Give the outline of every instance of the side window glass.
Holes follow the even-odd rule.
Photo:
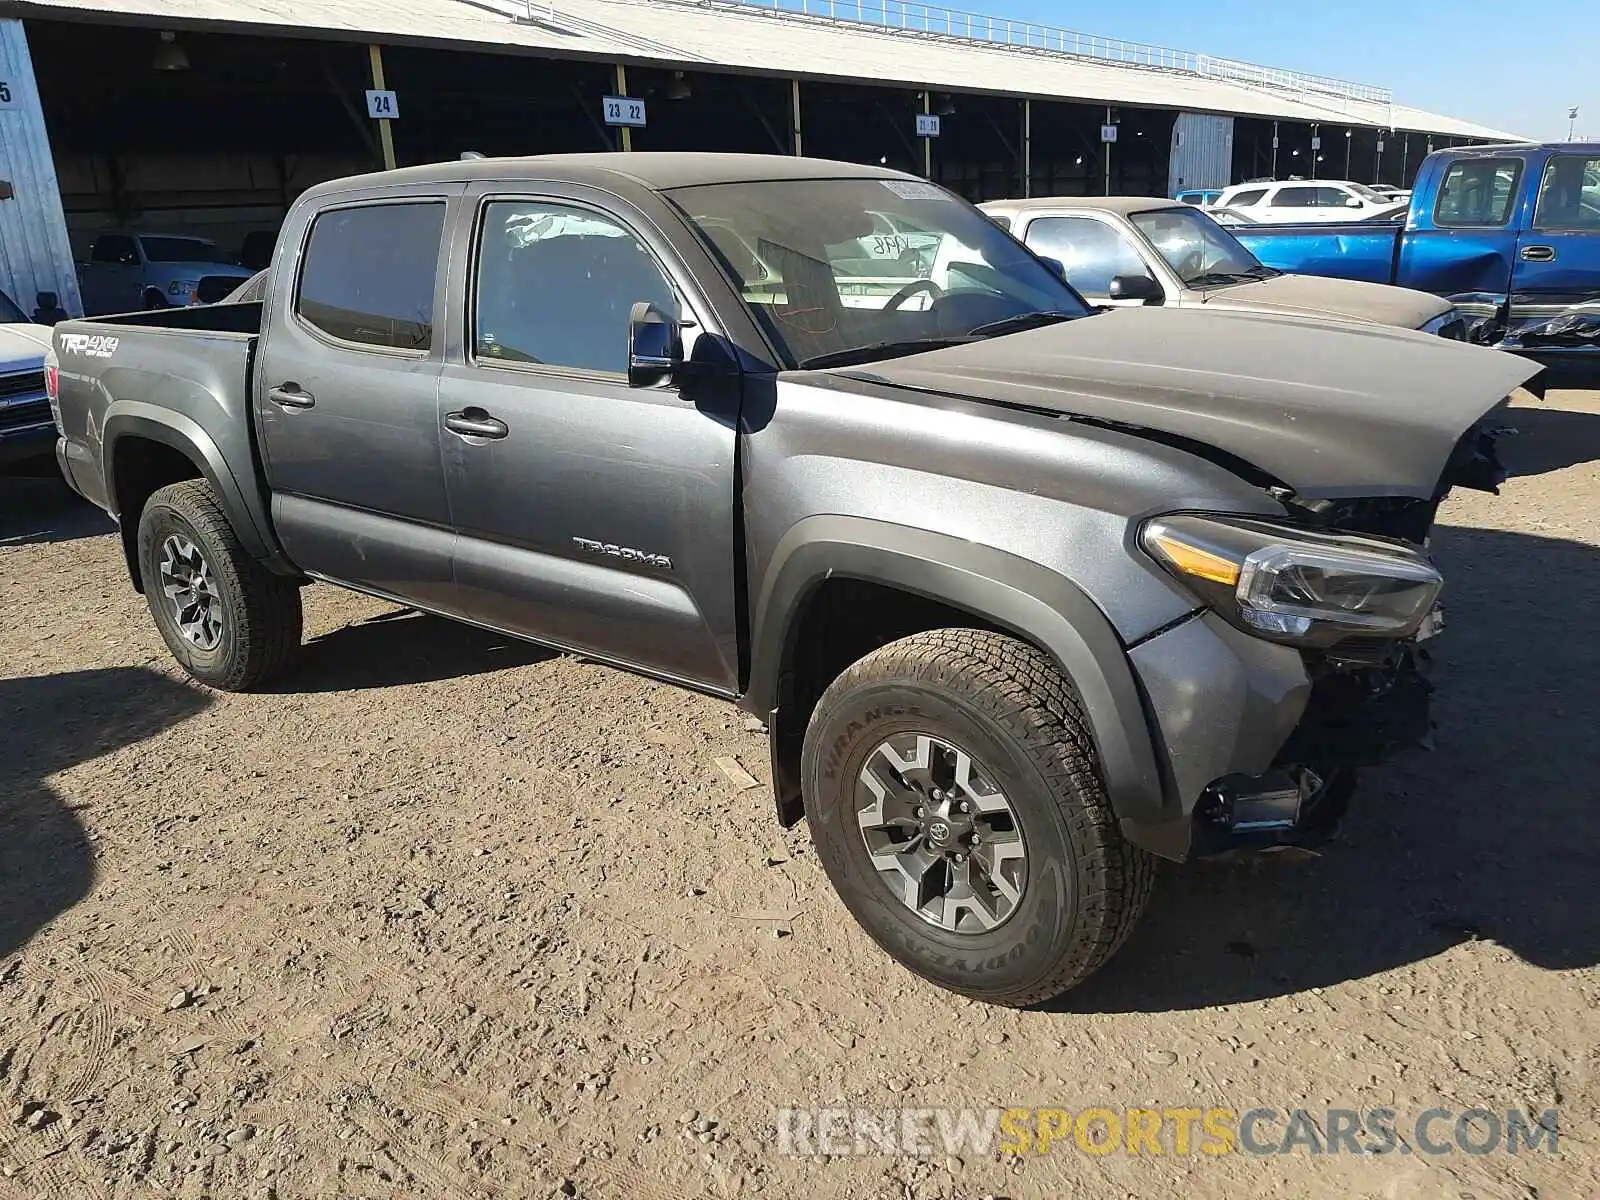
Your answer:
[[[1274,207],[1309,207],[1314,206],[1316,202],[1318,189],[1309,187],[1287,187],[1279,189],[1272,203]]]
[[[625,227],[611,218],[589,210],[538,201],[494,201],[485,206],[478,252],[474,314],[474,348],[478,360],[552,365],[622,375],[628,368],[628,320],[634,303],[649,301],[676,315],[680,311],[673,289],[650,253]]]
[[[1542,182],[1535,224],[1539,229],[1566,229],[1589,230],[1600,229],[1600,156],[1558,155],[1550,160]]]
[[[296,309],[301,318],[333,338],[373,347],[425,351],[431,348],[433,337],[435,285],[446,207],[440,200],[330,210],[315,217],[307,243]]]
[[[103,235],[95,241],[91,254],[91,260],[100,263],[110,263],[122,265],[136,265],[138,261],[137,249],[131,237],[116,235]]]
[[[1348,201],[1353,195],[1339,188],[1319,188],[1318,192],[1317,205],[1323,207],[1346,207]]]
[[[1435,223],[1441,226],[1474,226],[1491,227],[1504,226],[1509,220],[1516,196],[1522,168],[1521,159],[1466,159],[1449,166],[1442,185],[1435,213]]]
[[[1256,189],[1239,193],[1231,202],[1229,207],[1244,207],[1256,205],[1265,194],[1265,189]]]
[[[1101,298],[1108,297],[1112,278],[1116,276],[1150,274],[1143,259],[1126,236],[1109,225],[1091,218],[1051,217],[1034,220],[1027,229],[1026,244],[1037,253],[1064,263],[1068,282],[1083,295]]]

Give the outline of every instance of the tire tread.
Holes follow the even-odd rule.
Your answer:
[[[872,652],[846,669],[826,690],[812,717],[814,729],[837,699],[858,688],[887,680],[916,682],[946,690],[982,711],[1009,732],[1039,772],[1068,826],[1079,853],[1076,921],[1080,929],[1068,952],[1045,975],[1023,989],[998,994],[968,992],[989,1002],[1024,1008],[1050,1000],[1094,973],[1122,946],[1148,903],[1155,880],[1155,858],[1127,841],[1118,828],[1099,769],[1096,749],[1078,695],[1052,660],[1040,650],[1011,636],[981,629],[944,628],[911,635]]]
[[[202,542],[212,569],[225,579],[228,590],[241,601],[227,616],[235,625],[239,652],[234,655],[221,675],[202,679],[207,685],[222,691],[250,691],[283,673],[298,651],[302,642],[303,619],[298,580],[269,571],[245,550],[210,486],[204,480],[189,480],[165,486],[154,492],[146,503],[145,514],[158,505],[170,509],[192,526]],[[145,580],[146,591],[154,607],[153,581]]]

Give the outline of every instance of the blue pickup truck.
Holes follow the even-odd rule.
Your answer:
[[[1550,367],[1551,380],[1588,383],[1600,378],[1600,143],[1515,144],[1442,150],[1428,156],[1422,166],[1404,219],[1309,225],[1230,225],[1230,231],[1264,263],[1283,271],[1399,285],[1431,292],[1450,300],[1468,320],[1471,340],[1529,356]]]

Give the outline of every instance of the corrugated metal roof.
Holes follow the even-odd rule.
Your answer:
[[[852,81],[1120,105],[1137,105],[1300,121],[1399,128],[1448,136],[1504,139],[1516,135],[1418,109],[1311,92],[1298,93],[1190,72],[1129,65],[861,24],[799,16],[791,11],[647,0],[309,0],[0,0],[0,13],[29,16],[138,18],[169,27],[203,25],[414,44],[422,43],[499,52],[538,52],[687,67],[719,67],[806,78]]]

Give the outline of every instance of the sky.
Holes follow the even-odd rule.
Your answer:
[[[1507,0],[1454,0],[1450,4],[1411,0],[1344,0],[1320,5],[1297,0],[1141,0],[1119,5],[1095,5],[1033,0],[938,0],[943,6],[1029,20],[1088,33],[1150,43],[1387,87],[1402,103],[1543,140],[1567,137],[1569,107],[1581,107],[1576,133],[1600,141],[1600,0],[1568,0],[1558,5],[1522,6]]]

